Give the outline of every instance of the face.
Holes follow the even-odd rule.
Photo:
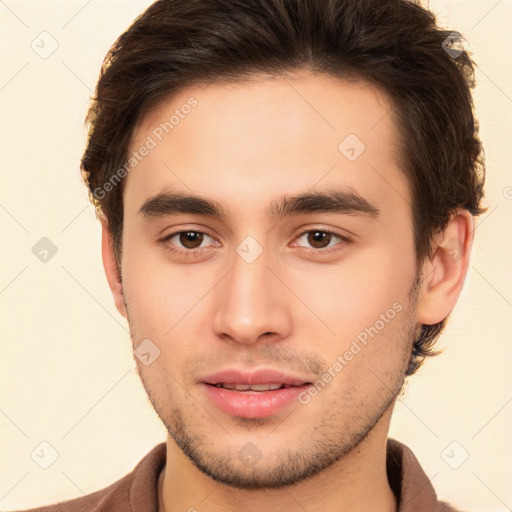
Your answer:
[[[188,88],[152,111],[135,131],[131,149],[140,155],[125,181],[122,271],[123,295],[141,378],[152,403],[176,443],[199,469],[218,481],[242,488],[278,487],[296,482],[324,469],[346,456],[389,416],[395,398],[402,386],[417,325],[414,284],[417,275],[407,179],[397,165],[397,133],[386,97],[373,86],[299,72],[288,79],[267,78],[227,85],[218,83]]]

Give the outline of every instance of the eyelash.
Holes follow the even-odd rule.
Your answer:
[[[178,249],[174,246],[170,245],[168,242],[177,235],[184,233],[190,232],[209,236],[210,238],[214,238],[212,235],[205,231],[195,230],[191,229],[189,230],[181,230],[170,234],[159,241],[164,245],[164,246],[167,251],[187,257],[199,257],[209,247],[205,247],[196,249]],[[309,229],[300,233],[295,239],[296,240],[309,233],[315,232],[319,232],[331,235],[340,239],[345,244],[351,243],[350,239],[338,233],[332,231],[321,229]],[[307,250],[311,253],[318,254],[328,254],[341,249],[336,247],[342,243],[338,243],[329,248],[323,249],[308,248],[301,246],[300,247]]]

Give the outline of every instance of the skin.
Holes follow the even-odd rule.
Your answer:
[[[107,221],[103,221],[103,262],[117,308],[128,319],[134,347],[147,337],[160,349],[160,356],[148,367],[136,359],[140,376],[155,409],[168,429],[167,465],[160,479],[160,509],[169,512],[191,510],[210,511],[396,511],[396,501],[388,483],[385,470],[386,442],[394,402],[402,387],[414,338],[421,324],[433,324],[447,317],[460,294],[468,264],[473,231],[472,215],[465,211],[455,212],[445,230],[435,236],[434,254],[417,269],[410,210],[411,197],[406,177],[397,165],[398,136],[387,97],[374,86],[300,71],[286,78],[264,78],[232,84],[215,83],[187,88],[151,111],[133,133],[132,151],[140,147],[155,128],[193,95],[199,104],[127,175],[123,196],[124,222],[120,284]],[[314,382],[351,346],[352,340],[398,302],[402,310],[306,405],[295,402],[276,414],[264,419],[236,418],[216,408],[197,383],[202,376],[227,368],[274,368]],[[350,213],[307,213],[275,219],[266,212],[271,201],[283,195],[323,191],[336,187],[355,192],[379,208],[379,216]],[[227,214],[222,220],[192,213],[147,218],[139,211],[144,202],[163,191],[193,194],[219,202]],[[349,162],[337,147],[348,134],[356,134],[367,148],[355,161]],[[247,236],[253,236],[264,252],[249,264],[235,250]],[[162,238],[179,231],[207,231],[194,258],[183,255],[199,245],[177,236],[163,243]],[[350,239],[327,238],[327,248],[304,231],[326,230]],[[455,240],[459,245],[461,258],[449,256]],[[413,285],[420,269],[424,278],[417,290]],[[250,446],[257,457],[240,459]]]

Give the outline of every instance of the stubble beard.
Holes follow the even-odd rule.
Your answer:
[[[255,432],[265,424],[266,419],[253,419],[239,418],[229,424],[236,424],[237,432],[242,428],[243,440],[234,448],[233,438],[226,430],[233,430],[232,426],[225,430],[226,443],[209,437],[208,432],[215,431],[207,422],[215,422],[209,414],[201,414],[202,424],[195,420],[190,412],[201,408],[189,398],[188,404],[178,405],[173,397],[182,390],[168,374],[153,376],[148,368],[139,365],[139,374],[153,408],[165,425],[170,436],[195,467],[215,481],[235,488],[249,490],[284,488],[296,484],[325,470],[340,461],[353,451],[365,440],[385,414],[394,404],[403,387],[415,332],[414,310],[417,302],[418,284],[416,279],[410,297],[409,307],[404,310],[405,317],[394,335],[401,337],[397,346],[403,349],[399,357],[399,363],[379,388],[372,391],[375,404],[362,410],[355,408],[348,415],[344,409],[339,413],[340,403],[334,398],[325,405],[321,418],[308,431],[300,434],[300,441],[291,446],[283,446],[282,440],[271,449],[266,449],[247,438],[247,432]],[[277,429],[282,433],[286,428],[295,433],[297,426],[292,412]],[[266,440],[266,448],[271,442],[272,432]],[[128,318],[132,335],[132,324]]]

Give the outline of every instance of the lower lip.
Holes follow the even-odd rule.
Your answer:
[[[230,390],[203,383],[202,385],[211,400],[222,410],[226,413],[233,416],[248,418],[263,418],[271,416],[281,411],[284,407],[297,400],[300,394],[308,389],[309,385],[297,386],[270,391],[258,392],[243,392],[234,390]]]

